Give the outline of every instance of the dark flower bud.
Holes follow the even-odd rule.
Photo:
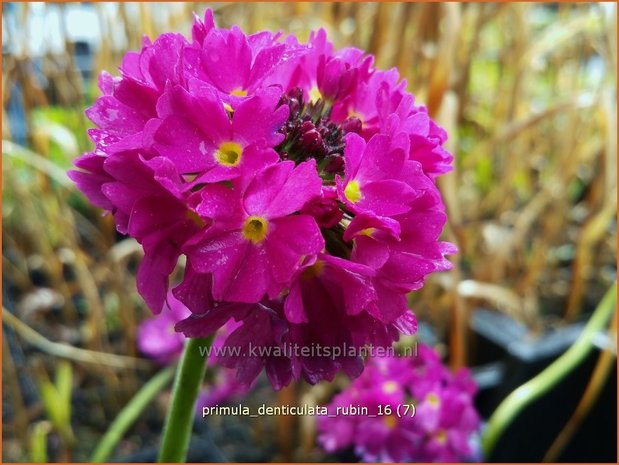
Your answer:
[[[314,130],[316,130],[316,128],[313,122],[308,120],[306,121],[305,121],[301,124],[300,129],[301,133],[305,133]]]
[[[325,168],[325,172],[334,174],[341,173],[344,168],[344,157],[339,154],[333,154],[328,157],[330,161]]]
[[[321,197],[316,199],[315,199],[307,204],[302,208],[301,213],[313,216],[320,227],[327,228],[331,228],[338,224],[344,214],[340,209],[336,200],[334,199]]]
[[[301,142],[305,149],[311,152],[320,152],[324,151],[324,147],[323,140],[319,132],[315,128],[303,133],[301,137]]]
[[[295,99],[290,99],[288,106],[289,106],[290,111],[290,115],[294,116],[298,115],[301,109],[301,102]]]
[[[346,133],[360,133],[362,128],[362,123],[360,119],[356,117],[350,117],[341,124],[341,126],[342,130]]]

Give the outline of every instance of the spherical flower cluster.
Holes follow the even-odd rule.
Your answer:
[[[191,41],[178,34],[163,34],[153,42],[145,38],[142,51],[125,54],[118,78],[102,72],[99,82],[103,94],[86,113],[96,127],[88,132],[96,148],[78,159],[70,176],[95,205],[113,213],[118,231],[141,242],[145,255],[137,274],[137,289],[155,314],[160,312],[166,300],[169,277],[181,256],[186,257],[184,279],[172,292],[194,313],[176,327],[188,337],[205,337],[232,319],[240,324],[224,344],[244,349],[240,356],[233,351],[219,357],[220,364],[238,369],[238,378],[249,384],[263,368],[276,389],[301,376],[311,383],[333,378],[339,370],[356,377],[364,369],[362,357],[348,352],[334,357],[274,355],[266,350],[255,355],[254,348],[271,349],[286,346],[390,346],[400,333],[413,333],[417,323],[407,307],[406,293],[421,287],[427,274],[451,268],[444,255],[455,252],[453,245],[437,241],[447,217],[434,177],[449,170],[452,157],[442,146],[447,134],[430,119],[425,108],[416,104],[395,70],[375,70],[372,57],[352,47],[335,52],[323,29],[311,35],[307,43],[266,31],[246,36],[239,28],[216,28],[211,11],[202,19],[195,17]]]
[[[418,357],[386,357],[369,359],[365,371],[342,392],[335,396],[328,408],[329,413],[336,417],[319,416],[319,442],[327,452],[334,452],[352,447],[358,456],[368,462],[450,462],[473,461],[478,453],[473,445],[480,422],[472,401],[477,388],[467,370],[463,369],[454,374],[442,363],[434,350],[427,346],[418,345]],[[353,415],[335,415],[338,407],[346,413],[351,406],[367,408],[367,414]],[[403,406],[415,405],[415,410]]]

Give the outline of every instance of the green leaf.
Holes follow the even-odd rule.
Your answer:
[[[40,382],[40,392],[42,400],[47,416],[53,425],[63,437],[68,444],[73,443],[74,437],[70,421],[71,417],[72,370],[71,364],[65,361],[60,363],[56,371],[55,378],[55,385],[46,379]]]
[[[29,457],[31,462],[36,463],[48,463],[47,448],[47,437],[50,431],[51,427],[50,423],[46,421],[42,421],[33,425],[29,438]]]
[[[58,367],[56,373],[56,387],[61,402],[63,406],[66,417],[70,420],[71,412],[71,404],[72,384],[73,376],[71,364],[67,361],[62,361]]]
[[[42,400],[47,416],[57,430],[62,430],[63,426],[66,422],[66,416],[64,412],[63,405],[59,394],[54,384],[47,380],[42,380],[40,383],[40,392]]]

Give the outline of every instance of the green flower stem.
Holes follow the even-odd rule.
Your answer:
[[[116,418],[100,441],[91,457],[90,462],[95,463],[99,463],[106,462],[112,452],[117,444],[126,432],[133,424],[144,410],[161,390],[170,383],[174,375],[174,366],[171,365],[161,371],[146,383],[123,409]]]
[[[162,441],[158,459],[159,463],[180,463],[185,462],[193,424],[195,404],[206,370],[206,363],[204,355],[200,351],[200,347],[210,346],[213,337],[205,339],[188,339],[185,346],[177,371],[173,389],[171,403],[164,427]]]
[[[562,355],[538,375],[516,389],[499,405],[489,420],[487,428],[483,436],[482,444],[486,460],[490,456],[498,440],[511,423],[526,406],[550,390],[583,361],[593,346],[592,341],[596,333],[603,329],[614,312],[617,297],[616,281],[607,292],[589,320],[576,342]]]

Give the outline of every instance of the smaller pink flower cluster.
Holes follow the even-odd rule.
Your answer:
[[[373,358],[368,361],[365,371],[342,392],[334,397],[328,407],[329,414],[336,415],[339,406],[340,412],[336,417],[319,417],[319,442],[327,452],[334,452],[353,447],[356,454],[367,462],[450,462],[473,461],[477,452],[473,446],[473,441],[481,423],[472,402],[477,388],[467,370],[463,369],[454,374],[443,364],[435,351],[428,346],[418,345],[418,356]],[[350,406],[368,408],[367,415],[343,415],[341,412],[350,412]],[[415,414],[410,407],[406,411],[404,405],[415,405]],[[399,405],[401,416],[396,415]]]

